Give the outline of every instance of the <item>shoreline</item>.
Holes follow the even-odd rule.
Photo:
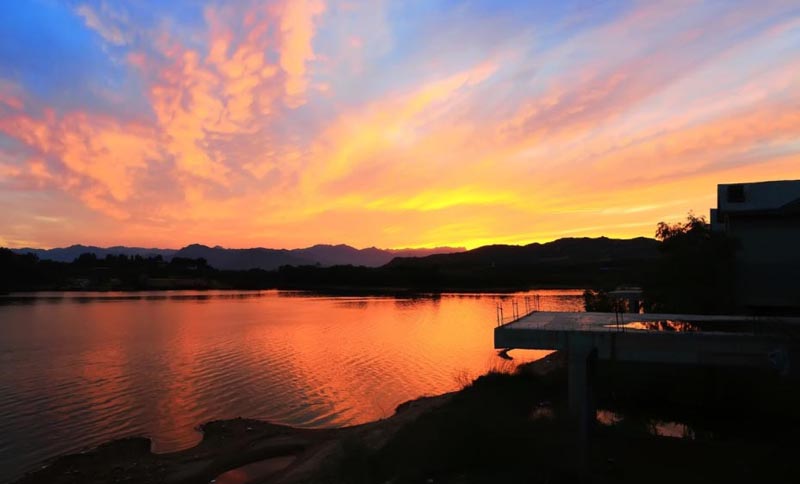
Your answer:
[[[320,429],[300,428],[240,417],[207,422],[197,427],[203,438],[193,447],[170,453],[155,453],[151,451],[152,440],[146,437],[128,437],[113,440],[80,452],[61,455],[45,461],[39,469],[30,471],[10,483],[16,484],[75,483],[97,484],[109,482],[161,483],[178,484],[201,482],[211,482],[221,475],[244,467],[278,458],[291,457],[291,461],[286,466],[242,482],[257,482],[269,478],[270,482],[293,483],[304,482],[316,474],[350,441],[356,439],[373,449],[381,447],[400,429],[420,416],[444,405],[463,389],[436,395],[419,397],[399,404],[392,415],[386,418],[351,426]],[[562,366],[563,358],[556,352],[538,360],[517,365],[514,370],[543,375]]]
[[[421,295],[454,294],[511,294],[517,292],[544,290],[567,291],[584,291],[589,285],[540,285],[518,286],[460,287],[421,287],[391,286],[289,286],[256,288],[238,287],[210,287],[206,286],[180,287],[125,288],[93,287],[82,288],[70,287],[61,287],[30,289],[15,289],[0,293],[0,297],[12,298],[16,295],[29,295],[37,293],[81,293],[85,292],[94,293],[111,293],[118,292],[135,293],[150,292],[195,291],[202,293],[216,291],[249,293],[267,291],[298,292],[327,295]]]
[[[457,391],[443,394],[421,397],[401,403],[390,417],[352,426],[321,429],[305,429],[240,417],[206,422],[197,428],[202,434],[201,442],[189,448],[169,453],[155,453],[151,451],[152,440],[146,437],[128,437],[113,440],[84,451],[61,455],[48,460],[38,469],[29,472],[11,482],[15,484],[132,482],[141,483],[164,482],[174,484],[201,482],[212,482],[220,475],[243,467],[277,458],[292,457],[289,464],[261,477],[276,478],[280,473],[280,482],[300,482],[317,471],[346,439],[359,438],[376,447],[382,445],[400,428],[420,415],[445,404]]]

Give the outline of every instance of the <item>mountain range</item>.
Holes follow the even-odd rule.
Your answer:
[[[13,249],[17,254],[34,253],[39,259],[63,262],[71,262],[83,254],[90,253],[94,254],[99,258],[104,258],[108,255],[120,255],[150,257],[159,255],[168,261],[175,257],[196,259],[203,258],[214,268],[226,270],[246,270],[255,268],[270,270],[287,265],[297,266],[316,265],[322,266],[347,265],[375,267],[383,266],[396,257],[411,258],[423,257],[438,254],[447,254],[466,251],[464,248],[445,247],[414,249],[379,249],[374,247],[359,249],[343,244],[335,245],[320,244],[300,249],[279,249],[263,248],[229,249],[218,246],[212,247],[199,244],[194,244],[178,249],[167,249],[132,247],[123,246],[103,247],[76,245],[61,248],[45,249],[27,248]]]
[[[522,245],[488,245],[469,250],[462,248],[446,247],[419,249],[379,249],[374,247],[359,249],[346,245],[319,245],[298,249],[251,248],[235,249],[194,244],[178,249],[166,249],[116,246],[107,248],[81,245],[50,249],[35,249],[31,248],[13,249],[16,253],[33,253],[43,260],[70,262],[87,252],[101,258],[110,255],[120,255],[149,257],[159,255],[167,261],[177,257],[192,259],[204,258],[211,267],[224,270],[246,270],[255,268],[273,270],[283,266],[317,266],[326,267],[344,265],[393,268],[397,269],[435,267],[442,269],[469,269],[529,266],[571,266],[577,264],[651,260],[658,255],[658,241],[649,238],[619,239],[600,238],[563,238],[551,242]]]
[[[263,289],[272,288],[295,289],[392,288],[427,290],[506,290],[533,287],[616,287],[622,285],[644,285],[663,256],[662,243],[648,238],[618,239],[600,238],[566,238],[549,242],[524,245],[490,245],[468,250],[454,248],[385,250],[375,248],[357,249],[344,245],[320,245],[294,250],[261,248],[231,249],[194,244],[180,249],[153,249],[121,246],[105,248],[78,246],[47,250],[27,249],[0,249],[0,276],[6,276],[5,290],[56,290],[75,288],[102,290],[112,289],[219,288]],[[148,258],[123,260],[105,257],[114,254],[164,257],[166,264]],[[97,259],[84,259],[79,256],[88,253],[96,254]],[[37,255],[39,259],[17,255],[28,252]],[[198,258],[205,259],[206,264],[193,263]],[[265,271],[248,271],[258,267]]]

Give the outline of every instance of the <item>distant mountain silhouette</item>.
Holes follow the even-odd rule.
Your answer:
[[[102,258],[107,255],[148,256],[160,255],[167,261],[175,257],[191,259],[204,258],[210,266],[221,270],[276,269],[282,266],[328,266],[347,265],[373,267],[385,266],[390,269],[420,269],[436,267],[441,270],[517,269],[523,267],[574,267],[590,264],[598,267],[636,264],[636,262],[655,259],[658,255],[659,241],[642,237],[626,240],[601,238],[566,238],[543,244],[537,243],[522,246],[508,245],[489,245],[466,251],[461,248],[449,248],[385,250],[374,247],[359,249],[346,245],[317,245],[300,249],[273,249],[265,248],[231,249],[193,244],[178,250],[116,246],[105,248],[80,245],[46,250],[40,249],[13,249],[17,253],[33,253],[41,259],[70,262],[85,253],[93,253]]]
[[[392,268],[401,268],[435,267],[459,269],[520,267],[525,266],[555,265],[564,266],[587,264],[618,263],[628,261],[648,260],[657,258],[659,244],[656,240],[642,237],[631,239],[613,239],[602,237],[598,238],[564,238],[543,244],[537,243],[522,246],[510,245],[490,245],[458,253],[430,255],[426,257],[416,258],[397,257],[386,266]]]
[[[294,251],[297,256],[316,262],[323,266],[344,265],[360,265],[372,267],[377,267],[387,263],[394,257],[390,252],[372,247],[359,250],[347,245],[333,245],[319,244],[311,247]]]
[[[464,248],[441,247],[435,248],[409,249],[380,249],[373,247],[362,249],[356,249],[347,245],[331,245],[320,244],[304,249],[297,249],[291,252],[302,258],[311,260],[323,266],[344,265],[361,265],[371,267],[378,267],[386,264],[396,257],[423,257],[435,254],[445,254],[463,252]]]
[[[281,249],[253,248],[249,249],[227,249],[220,247],[210,247],[198,244],[192,244],[177,251],[174,256],[193,259],[202,258],[206,260],[211,267],[227,270],[244,270],[256,268],[270,270],[285,265],[314,265],[314,261],[294,254],[291,250]]]
[[[343,245],[318,245],[302,249],[284,250],[262,248],[230,249],[194,244],[176,251],[120,247],[104,248],[77,246],[47,251],[19,249],[13,252],[34,252],[40,259],[16,254],[6,249],[0,249],[0,291],[22,290],[199,289],[205,288],[351,290],[357,289],[378,290],[516,290],[533,287],[578,287],[611,288],[623,285],[644,285],[663,258],[660,241],[643,238],[622,240],[603,238],[569,238],[543,244],[536,243],[523,246],[493,245],[462,252],[430,254],[430,250],[383,250],[374,248],[358,249]],[[119,257],[115,254],[146,255],[140,258]],[[403,254],[429,254],[422,257],[399,257]],[[55,262],[56,257],[63,259],[73,258],[74,262]],[[86,253],[94,253],[97,257],[82,257]]]
[[[386,250],[373,247],[362,249],[357,249],[347,245],[315,245],[311,247],[299,249],[271,249],[267,248],[227,249],[219,246],[211,247],[199,244],[193,244],[178,250],[172,249],[143,248],[119,246],[104,248],[92,246],[76,245],[63,248],[45,249],[35,249],[31,248],[13,249],[17,254],[32,253],[43,260],[52,260],[62,262],[70,262],[85,253],[93,253],[103,259],[106,255],[149,256],[161,255],[166,261],[176,257],[193,259],[204,258],[212,268],[227,270],[244,270],[257,268],[267,270],[272,270],[285,265],[299,266],[308,265],[332,266],[337,265],[348,265],[378,267],[386,264],[396,257],[414,257],[435,254],[460,252],[466,249],[448,247],[417,249],[396,249]]]

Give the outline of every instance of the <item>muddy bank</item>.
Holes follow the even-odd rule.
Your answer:
[[[151,443],[148,438],[129,438],[112,441],[86,452],[61,456],[45,466],[18,479],[16,484],[119,483],[160,483],[173,484],[208,483],[227,471],[234,470],[250,464],[253,468],[240,473],[238,480],[229,482],[259,482],[248,477],[270,478],[269,482],[302,482],[315,473],[320,465],[336,452],[343,439],[358,439],[376,447],[383,445],[399,428],[422,413],[449,401],[451,393],[434,397],[425,397],[401,404],[391,418],[356,426],[336,429],[301,429],[255,420],[241,418],[208,422],[200,427],[204,437],[196,447],[173,453],[155,454],[150,451]],[[287,465],[274,465],[271,473],[268,465],[258,466],[262,462],[286,457],[280,462]]]

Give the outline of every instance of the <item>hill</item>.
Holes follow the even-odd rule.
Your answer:
[[[419,267],[434,266],[455,268],[510,267],[537,265],[566,265],[592,263],[597,264],[613,264],[629,260],[655,259],[658,255],[659,241],[642,237],[631,239],[613,239],[601,237],[599,238],[564,238],[548,243],[534,243],[522,246],[510,245],[490,245],[459,253],[437,254],[415,259],[399,257],[390,262],[388,267]]]
[[[396,258],[382,268],[399,280],[407,279],[441,287],[490,288],[540,286],[571,287],[610,287],[627,284],[641,284],[660,256],[658,241],[642,237],[633,239],[612,239],[602,237],[598,238],[566,238],[543,244],[535,243],[523,246],[501,245],[489,245],[460,253],[431,255],[423,258]]]

